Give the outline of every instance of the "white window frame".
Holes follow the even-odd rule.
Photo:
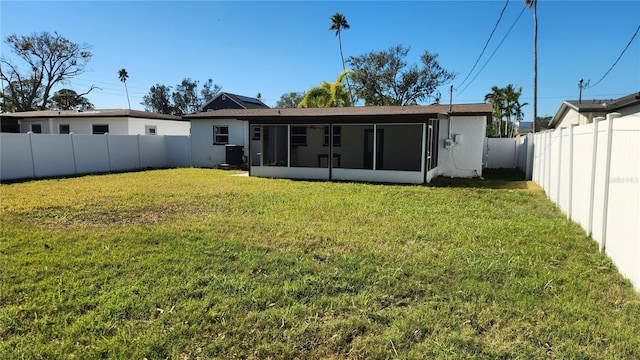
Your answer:
[[[213,144],[216,145],[224,145],[229,144],[229,126],[227,125],[214,125],[213,128]]]

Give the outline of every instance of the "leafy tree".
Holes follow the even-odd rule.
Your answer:
[[[174,107],[171,103],[171,87],[159,84],[156,84],[150,88],[149,94],[145,95],[141,104],[144,105],[146,111],[159,113],[166,114],[175,114],[176,112]]]
[[[15,111],[43,110],[47,108],[53,88],[58,84],[84,72],[84,67],[93,55],[86,45],[79,45],[55,33],[42,32],[27,36],[9,35],[5,41],[12,53],[26,65],[24,70],[10,60],[4,57],[0,61],[0,78],[8,84],[2,92],[3,103],[7,103],[5,107],[11,108]],[[91,91],[96,87],[92,86],[87,92]]]
[[[491,102],[493,110],[493,118],[498,123],[492,122],[487,128],[487,137],[513,137],[518,133],[515,124],[516,121],[520,121],[523,117],[522,108],[528,104],[519,102],[519,98],[522,93],[522,86],[516,91],[514,85],[510,84],[503,88],[492,86],[492,92],[485,95],[485,101]]]
[[[118,71],[118,76],[120,81],[124,83],[126,92],[129,109],[131,109],[131,108],[128,91],[126,83],[126,81],[129,77],[128,73],[127,73],[126,69],[123,68]]]
[[[33,80],[27,80],[20,83],[14,80],[13,84],[7,86],[3,89],[2,98],[0,105],[2,111],[9,112],[23,111],[20,105],[26,101],[26,97],[33,94],[34,102],[40,102],[42,97],[42,89],[37,87]],[[11,86],[22,89],[20,93],[15,93],[15,96],[3,96],[11,93]]]
[[[54,93],[54,94],[51,98],[51,104],[50,108],[56,110],[72,110],[76,109],[85,110],[94,109],[93,104],[86,98],[83,96],[87,94],[79,94],[75,91],[71,89],[61,89]]]
[[[188,114],[200,111],[203,105],[220,92],[221,88],[218,84],[213,84],[212,78],[204,83],[202,90],[198,91],[198,82],[189,78],[185,78],[182,82],[175,87],[176,90],[172,92],[170,86],[158,84],[150,88],[149,94],[145,95],[141,104],[145,106],[145,110],[155,112],[167,114],[180,115]]]
[[[176,86],[176,91],[172,93],[173,105],[178,115],[190,114],[191,113],[198,112],[203,105],[202,100],[198,95],[197,89],[198,85],[198,82],[186,77],[180,84]]]
[[[533,52],[534,54],[533,60],[534,66],[533,73],[534,77],[533,92],[533,118],[537,120],[537,69],[538,65],[537,56],[537,38],[538,32],[537,9],[537,4],[538,0],[525,0],[524,2],[525,6],[532,9],[534,26]],[[534,120],[532,132],[536,133],[536,123]]]
[[[333,84],[326,81],[323,82],[317,87],[312,88],[306,92],[298,107],[303,108],[334,107],[351,106],[349,96],[342,83],[349,73],[348,71],[344,71],[339,74],[337,79]]]
[[[220,92],[222,88],[218,84],[214,84],[212,79],[208,79],[203,85],[203,87],[200,93],[203,105],[204,104],[205,104],[210,100],[214,98]]]
[[[454,78],[455,74],[447,71],[437,62],[437,54],[432,54],[426,51],[422,54],[420,67],[416,64],[409,66],[405,60],[410,48],[397,45],[385,51],[372,52],[348,59],[353,71],[353,81],[357,97],[364,99],[366,105],[413,105],[432,96],[438,87]]]
[[[346,71],[345,62],[343,54],[341,38],[341,34],[343,29],[349,29],[350,25],[347,22],[346,18],[343,14],[339,13],[335,13],[330,19],[331,23],[329,30],[334,31],[339,41],[339,45],[341,60],[343,68],[343,71]],[[351,93],[351,89],[348,77],[346,79],[347,87],[349,94],[350,100],[353,105],[354,102],[353,97]]]
[[[292,92],[283,94],[277,102],[275,108],[297,108],[300,103],[305,96],[305,92]]]
[[[549,128],[549,122],[551,121],[552,117],[553,116],[547,116],[543,117],[537,117],[536,120],[535,125],[535,129],[537,129],[537,131],[541,131],[548,130]]]

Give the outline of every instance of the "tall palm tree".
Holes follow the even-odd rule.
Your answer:
[[[532,130],[535,134],[535,125],[537,118],[537,35],[538,31],[537,12],[537,0],[524,0],[525,6],[531,8],[533,13],[534,29],[534,41],[533,48],[534,56],[533,60],[534,64],[534,68],[533,103],[533,119]]]
[[[128,91],[126,83],[126,79],[127,80],[129,76],[126,70],[126,69],[123,68],[118,71],[118,76],[120,81],[124,83],[126,92],[129,109],[131,109]]]
[[[504,89],[497,86],[492,86],[492,92],[485,95],[485,102],[490,102],[492,105],[492,116],[493,120],[489,130],[488,135],[494,136],[498,135],[500,138],[502,135],[502,120],[504,116],[505,102],[505,96]],[[498,121],[497,126],[497,130],[495,124],[492,123],[496,120]]]
[[[335,13],[331,18],[330,16],[331,24],[329,30],[334,30],[337,37],[338,35],[341,59],[343,68],[343,72],[346,70],[341,41],[341,33],[343,29],[349,29],[350,25],[347,22],[346,18],[343,14],[339,13]],[[350,85],[348,77],[346,77],[347,87],[349,94],[350,101],[353,105],[353,98],[351,92]]]

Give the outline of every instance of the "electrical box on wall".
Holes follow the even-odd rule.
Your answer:
[[[458,144],[462,143],[463,137],[463,135],[461,134],[455,134],[454,136],[454,140],[455,144]]]

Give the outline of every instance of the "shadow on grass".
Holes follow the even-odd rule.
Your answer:
[[[534,187],[531,182],[525,181],[525,174],[521,171],[517,169],[484,169],[482,178],[456,178],[438,177],[433,179],[429,185],[433,187],[450,187],[473,188],[500,189],[531,189]]]

